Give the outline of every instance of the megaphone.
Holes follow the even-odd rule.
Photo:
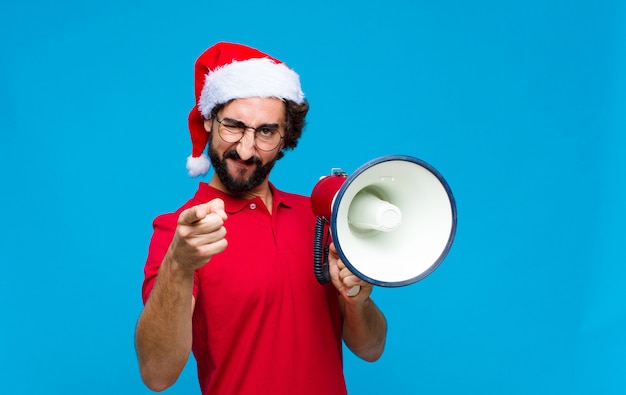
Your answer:
[[[317,280],[323,285],[330,281],[328,266],[328,247],[331,239],[341,259],[351,272],[368,283],[385,287],[397,287],[412,284],[426,277],[436,269],[448,254],[455,236],[457,219],[456,204],[450,188],[441,174],[429,164],[417,158],[401,155],[390,155],[374,159],[362,165],[350,177],[340,169],[333,169],[330,175],[320,178],[311,193],[311,206],[317,218],[314,251],[314,270]]]

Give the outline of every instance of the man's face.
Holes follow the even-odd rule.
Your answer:
[[[205,120],[205,127],[211,134],[208,153],[217,176],[226,189],[232,193],[237,194],[251,191],[268,179],[269,174],[275,163],[277,154],[283,146],[282,142],[272,151],[263,151],[258,149],[255,144],[254,133],[253,129],[247,129],[242,139],[235,143],[225,142],[218,134],[219,123],[215,119]],[[270,98],[247,98],[230,101],[217,115],[218,120],[228,119],[239,121],[248,126],[256,128],[263,125],[279,125],[279,132],[284,135],[285,107],[281,99]]]

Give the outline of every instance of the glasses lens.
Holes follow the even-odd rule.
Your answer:
[[[257,130],[255,134],[255,142],[258,149],[265,151],[270,151],[276,148],[279,144],[282,138],[282,137],[277,129],[269,128],[262,128]]]
[[[225,120],[219,123],[218,132],[220,136],[225,142],[232,143],[238,142],[242,137],[245,131],[244,127],[240,125],[233,124]]]

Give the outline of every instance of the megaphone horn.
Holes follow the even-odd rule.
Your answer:
[[[374,285],[389,287],[409,285],[422,279],[434,271],[444,259],[450,249],[455,236],[457,217],[455,201],[451,191],[443,176],[427,163],[414,157],[399,155],[390,155],[371,160],[360,167],[349,177],[340,169],[333,169],[330,175],[320,178],[311,194],[311,206],[317,218],[314,246],[314,270],[317,280],[323,285],[330,281],[328,266],[328,247],[332,239],[342,262],[358,277]]]

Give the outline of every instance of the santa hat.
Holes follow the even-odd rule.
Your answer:
[[[187,158],[187,167],[189,176],[193,177],[206,174],[210,166],[210,161],[204,151],[208,142],[209,135],[204,128],[204,120],[210,118],[212,109],[217,105],[222,104],[234,99],[252,97],[269,97],[290,100],[300,104],[304,103],[304,95],[301,88],[298,74],[289,68],[283,63],[253,48],[239,44],[220,42],[206,50],[196,61],[194,79],[196,103],[189,115],[188,122],[192,143],[192,155]]]

